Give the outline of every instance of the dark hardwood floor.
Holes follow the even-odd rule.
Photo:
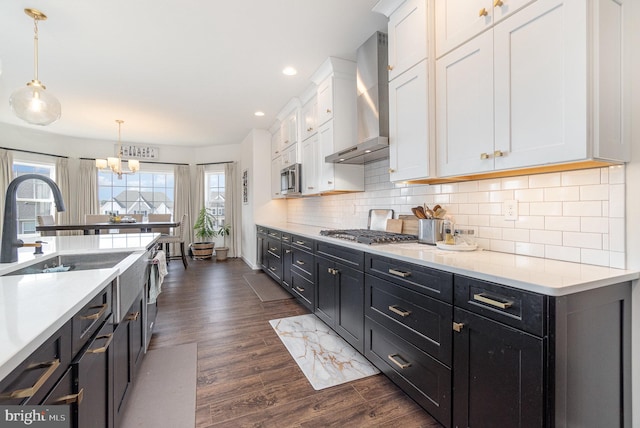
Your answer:
[[[189,268],[185,270],[180,262],[171,262],[158,302],[159,313],[150,349],[196,342],[198,347],[198,361],[196,409],[196,427],[398,427],[439,427],[441,426],[382,374],[319,391],[312,388],[269,324],[268,320],[308,313],[306,309],[293,299],[262,303],[241,276],[250,269],[241,259],[230,259],[225,262],[190,260]]]

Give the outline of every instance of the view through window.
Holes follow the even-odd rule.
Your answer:
[[[32,235],[36,234],[37,216],[42,215],[55,215],[55,206],[52,192],[48,185],[42,181],[38,180],[28,180],[18,185],[17,200],[18,235]],[[40,174],[55,180],[55,164],[40,164],[26,163],[14,161],[13,166],[13,178],[26,174]]]
[[[220,170],[215,171],[209,171],[205,173],[205,205],[215,217],[215,224],[216,228],[225,224],[225,176],[224,171]]]
[[[129,175],[123,175],[121,179],[110,171],[98,171],[98,189],[100,214],[117,214],[121,215],[138,214],[145,216],[149,214],[174,214],[174,172],[153,172],[147,171]]]

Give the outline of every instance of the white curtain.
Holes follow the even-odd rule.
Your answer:
[[[12,167],[13,161],[13,157],[12,152],[4,149],[0,149],[0,233],[1,233],[3,224],[4,216],[4,210],[6,194],[6,191],[10,182],[12,181],[13,177]]]
[[[80,162],[78,181],[76,185],[75,197],[70,199],[70,203],[68,209],[71,214],[71,222],[76,223],[84,223],[84,218],[85,214],[99,214],[99,199],[98,194],[97,171],[94,160],[82,159]]]
[[[229,246],[228,257],[237,257],[238,251],[240,248],[240,239],[241,235],[240,230],[240,220],[236,214],[236,205],[238,198],[238,193],[237,183],[238,181],[236,163],[233,162],[225,164],[225,216],[226,224],[231,225],[231,233],[229,237],[225,237],[225,246]]]
[[[197,165],[196,168],[195,190],[195,194],[193,202],[193,212],[194,216],[197,216],[204,205],[205,189],[205,165]],[[195,237],[193,229],[191,235],[192,242],[195,242]]]
[[[56,158],[56,176],[55,181],[61,191],[65,205],[65,211],[56,213],[57,224],[70,224],[72,220],[71,202],[72,196],[70,187],[68,159],[66,158]],[[64,231],[60,231],[61,235]]]
[[[193,228],[192,227],[194,221],[192,212],[190,212],[191,202],[191,187],[190,170],[188,165],[176,165],[174,169],[174,210],[173,217],[176,222],[181,219],[183,214],[187,214],[186,224],[182,224],[180,227],[187,228],[192,241]],[[171,250],[172,254],[177,254],[177,248],[172,248]],[[188,246],[191,242],[185,242],[185,251]]]

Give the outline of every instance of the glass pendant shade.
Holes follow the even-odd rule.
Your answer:
[[[139,171],[140,165],[138,160],[128,160],[128,169],[134,173],[138,171]]]
[[[61,105],[57,98],[47,92],[40,82],[32,81],[26,86],[18,89],[14,91],[9,100],[11,108],[15,115],[28,123],[43,126],[48,125],[58,120],[61,116]]]
[[[107,168],[108,164],[106,159],[96,159],[96,166],[98,169],[102,169]]]

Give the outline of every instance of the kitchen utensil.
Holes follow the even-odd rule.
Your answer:
[[[425,203],[424,205],[424,210],[426,217],[427,218],[429,219],[434,217],[434,211],[428,208],[428,207]]]
[[[386,231],[389,232],[398,233],[402,233],[403,224],[403,220],[399,219],[388,219],[386,225]]]
[[[418,220],[418,242],[424,244],[435,245],[437,241],[442,241],[442,226],[443,220],[439,219],[431,219],[424,219]]]
[[[440,207],[434,211],[434,217],[436,218],[443,219],[447,211],[444,209]]]
[[[422,207],[413,207],[411,209],[414,215],[419,219],[425,219],[426,217],[426,216],[422,210],[420,210],[418,209]]]
[[[368,230],[384,231],[386,230],[387,220],[392,219],[394,214],[394,210],[390,209],[370,209],[368,219]]]

